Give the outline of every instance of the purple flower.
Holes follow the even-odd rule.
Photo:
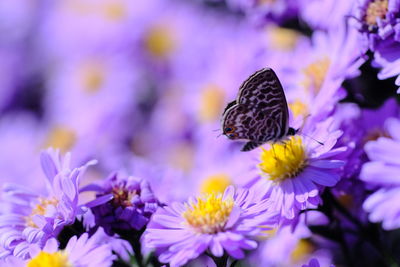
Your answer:
[[[398,76],[400,72],[400,0],[360,0],[355,12],[356,22],[356,26],[361,33],[365,40],[366,45],[370,50],[374,52],[374,58],[373,65],[382,68],[378,75],[378,79],[386,79],[390,77]],[[395,82],[396,85],[400,86],[400,77],[398,77]]]
[[[225,251],[231,256],[237,259],[244,258],[243,250],[256,249],[257,243],[252,239],[261,233],[261,226],[268,227],[275,223],[275,213],[271,213],[269,209],[271,204],[268,200],[254,202],[254,196],[252,191],[244,190],[238,190],[236,194],[232,185],[225,190],[224,195],[216,194],[208,194],[196,199],[192,199],[184,204],[176,202],[167,207],[159,208],[148,225],[144,235],[144,241],[147,247],[156,248],[161,262],[169,262],[171,266],[180,266],[204,253],[208,249],[210,253],[216,257],[222,257]]]
[[[105,234],[100,228],[96,233],[89,237],[88,233],[84,233],[80,237],[74,236],[70,238],[64,250],[59,249],[59,245],[56,239],[52,238],[48,240],[43,248],[36,245],[32,245],[29,252],[30,256],[30,260],[23,260],[11,257],[6,259],[3,264],[8,267],[15,266],[13,267],[26,266],[74,266],[78,267],[83,266],[93,267],[102,266],[106,267],[111,266],[116,257],[112,252],[112,245],[104,240]]]
[[[83,213],[78,204],[78,190],[79,182],[88,165],[94,162],[90,162],[78,168],[70,169],[70,153],[66,154],[65,157],[61,157],[58,150],[49,149],[41,154],[42,169],[46,175],[48,186],[48,192],[44,195],[40,195],[21,186],[9,184],[4,184],[3,195],[3,199],[4,203],[3,210],[0,216],[0,245],[4,250],[0,257],[4,257],[11,255],[24,259],[28,258],[28,253],[29,245],[36,244],[40,247],[43,247],[48,239],[56,237],[63,227],[74,222],[76,215]]]
[[[371,161],[364,164],[359,178],[371,185],[377,186],[380,188],[367,198],[362,206],[369,214],[369,220],[373,222],[382,222],[382,227],[387,230],[398,228],[400,227],[400,205],[396,204],[400,202],[400,160],[398,156],[400,151],[400,119],[390,118],[385,121],[385,129],[390,137],[381,137],[375,141],[368,142],[365,146],[365,150],[368,156]]]
[[[96,199],[86,204],[87,207],[90,207],[94,215],[96,225],[104,228],[106,233],[111,235],[115,232],[127,230],[141,230],[148,222],[150,217],[156,210],[158,206],[158,202],[153,193],[148,182],[144,179],[131,176],[127,177],[121,177],[117,174],[113,174],[101,184],[91,184],[82,189],[82,191],[96,191]]]
[[[332,117],[314,126],[307,124],[300,134],[293,136],[283,143],[277,143],[270,145],[265,145],[254,151],[254,155],[257,155],[255,170],[255,179],[248,186],[255,189],[256,193],[261,199],[267,197],[274,203],[273,208],[277,210],[283,218],[283,222],[297,219],[298,211],[317,206],[321,201],[320,195],[324,188],[335,186],[341,176],[341,168],[345,162],[341,154],[346,151],[347,147],[335,147],[337,140],[343,133],[339,130],[332,129]]]

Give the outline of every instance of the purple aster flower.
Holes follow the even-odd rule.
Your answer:
[[[147,224],[151,216],[156,210],[158,206],[158,202],[153,193],[148,182],[144,179],[131,176],[127,177],[121,177],[117,174],[112,174],[101,184],[91,184],[83,188],[81,191],[96,191],[96,199],[86,204],[87,207],[90,207],[94,215],[96,225],[104,228],[106,233],[111,235],[119,231],[134,230],[139,231]]]
[[[400,206],[397,204],[400,200],[400,161],[398,156],[400,149],[400,119],[390,118],[385,121],[385,127],[388,137],[381,137],[375,141],[368,142],[365,146],[365,150],[368,156],[371,161],[364,164],[359,177],[369,185],[378,186],[379,189],[367,198],[362,206],[369,214],[369,220],[373,222],[382,222],[382,227],[387,230],[398,228],[400,227]]]
[[[276,214],[269,211],[271,204],[268,200],[254,202],[254,195],[252,191],[242,189],[235,192],[232,185],[225,190],[224,194],[208,194],[196,199],[192,199],[184,204],[175,202],[170,206],[159,208],[148,225],[144,235],[144,242],[147,247],[156,248],[161,262],[169,263],[172,267],[183,265],[189,261],[198,257],[207,251],[215,257],[223,257],[224,251],[233,258],[240,259],[244,257],[244,250],[255,249],[258,243],[252,239],[261,234],[262,226],[267,228],[275,224]]]
[[[378,74],[378,79],[386,79],[390,77],[398,76],[400,73],[400,21],[400,0],[359,0],[355,13],[356,21],[356,26],[364,38],[367,47],[374,52],[374,60],[373,65],[383,68]],[[400,77],[398,77],[395,82],[396,85],[400,86]]]
[[[78,204],[78,190],[79,182],[88,165],[94,162],[90,162],[78,168],[70,169],[70,153],[66,154],[65,157],[61,157],[58,150],[49,149],[41,154],[41,158],[42,168],[47,178],[48,190],[47,195],[39,195],[24,187],[5,183],[3,191],[3,199],[4,203],[3,210],[0,216],[0,245],[4,250],[1,257],[12,255],[24,259],[28,258],[28,249],[30,244],[36,244],[40,247],[43,247],[48,239],[56,237],[63,227],[74,222],[76,215],[83,213]]]
[[[326,120],[316,125],[308,123],[299,135],[293,136],[283,143],[268,144],[261,147],[253,152],[252,156],[257,156],[256,165],[253,169],[255,173],[255,178],[248,186],[254,189],[260,198],[269,197],[274,204],[274,208],[283,216],[283,223],[287,220],[297,220],[298,211],[317,206],[321,201],[320,195],[324,188],[335,186],[341,176],[341,168],[345,162],[342,155],[347,149],[346,147],[335,147],[338,138],[341,136],[342,132],[333,128],[333,121],[331,117]]]
[[[59,245],[56,239],[52,238],[48,240],[43,248],[42,248],[37,245],[31,245],[29,252],[30,256],[30,260],[23,260],[11,257],[6,259],[3,264],[8,267],[15,266],[13,267],[26,266],[72,266],[81,267],[85,266],[92,267],[102,266],[106,267],[111,266],[116,257],[112,252],[112,245],[104,241],[104,233],[100,228],[96,233],[89,237],[88,233],[84,233],[80,237],[74,236],[70,238],[65,248],[66,249],[59,249]]]

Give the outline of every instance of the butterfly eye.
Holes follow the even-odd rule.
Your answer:
[[[226,127],[224,130],[225,133],[232,133],[235,129],[232,127]]]
[[[228,135],[229,138],[233,138],[232,139],[237,137],[237,134],[236,133],[232,133]]]

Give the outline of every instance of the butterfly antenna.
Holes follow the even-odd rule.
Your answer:
[[[319,144],[323,146],[324,144],[324,143],[319,141],[308,135],[304,133],[300,133],[300,134],[313,140]]]
[[[221,132],[216,138],[219,138],[222,134]]]
[[[219,127],[218,129],[211,130],[214,132],[219,131],[220,131]]]

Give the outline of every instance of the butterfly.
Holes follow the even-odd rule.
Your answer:
[[[288,136],[298,133],[294,128],[289,127],[289,114],[288,107],[282,85],[274,71],[270,68],[265,68],[256,72],[243,82],[239,89],[238,98],[227,105],[222,116],[222,124],[223,134],[232,140],[244,140],[248,141],[240,151],[249,151],[269,141],[276,142],[283,139]]]

